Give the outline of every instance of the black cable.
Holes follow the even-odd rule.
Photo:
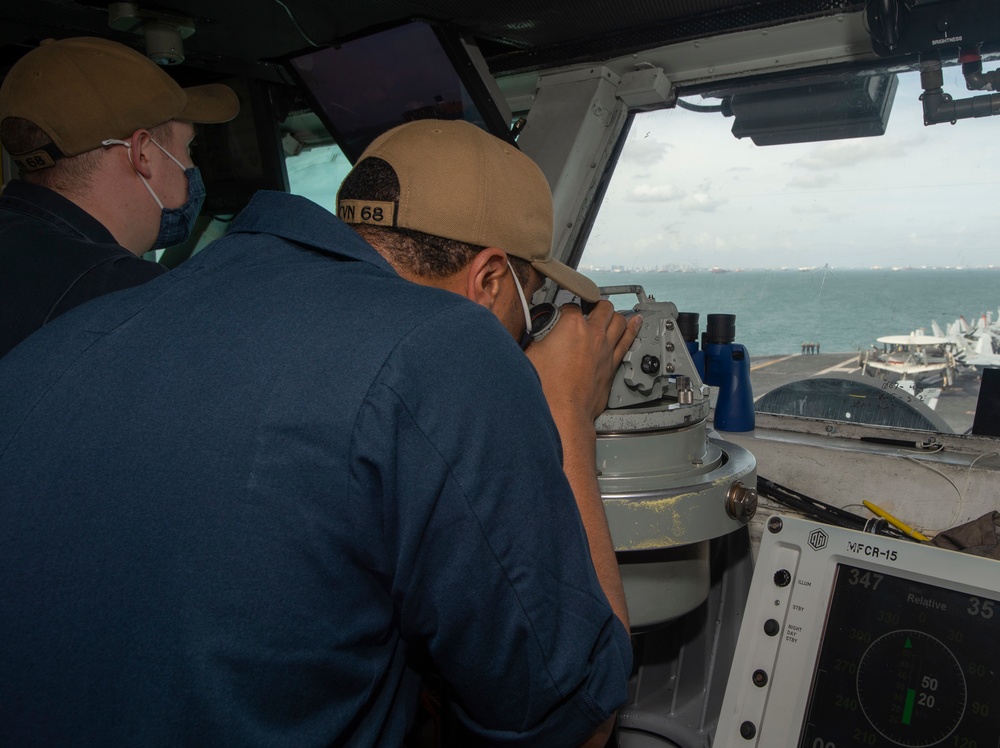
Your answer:
[[[722,104],[716,105],[700,105],[689,103],[679,98],[675,101],[679,107],[694,112],[723,112],[724,108]]]
[[[757,483],[758,492],[778,502],[802,512],[815,519],[851,529],[863,530],[866,522],[864,518],[787,488],[767,479],[758,476]]]
[[[757,476],[757,489],[759,494],[798,511],[815,520],[829,524],[859,531],[883,535],[889,537],[904,538],[904,535],[886,522],[876,522],[805,495],[764,478]]]
[[[897,0],[868,0],[863,16],[863,20],[865,29],[873,39],[890,52],[898,46],[900,35],[900,14]],[[870,21],[874,21],[877,25],[877,29],[873,27]]]

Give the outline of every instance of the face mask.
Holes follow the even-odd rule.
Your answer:
[[[525,319],[526,328],[524,333],[521,337],[519,344],[523,351],[532,342],[532,327],[530,310],[523,290],[519,280],[508,260],[507,264],[515,283],[517,291],[522,307]]]
[[[206,192],[200,171],[197,167],[185,168],[183,164],[153,139],[154,144],[183,170],[187,180],[188,200],[179,208],[166,208],[146,180],[141,174],[137,174],[161,211],[159,232],[153,245],[153,250],[177,245],[182,243],[188,239],[206,197]],[[109,139],[102,142],[103,146],[122,145],[131,150],[131,145],[128,141]]]

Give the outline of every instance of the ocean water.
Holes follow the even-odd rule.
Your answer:
[[[701,331],[705,329],[708,313],[736,314],[736,342],[745,345],[751,357],[800,353],[803,342],[820,343],[822,353],[853,353],[873,345],[879,336],[904,335],[921,328],[931,335],[931,321],[937,321],[943,331],[962,314],[971,324],[988,311],[996,322],[1000,303],[1000,269],[934,269],[872,270],[819,268],[814,270],[757,270],[734,272],[634,272],[584,271],[600,286],[639,284],[658,301],[672,301],[681,312],[699,312]],[[636,297],[615,297],[617,308],[631,308]]]

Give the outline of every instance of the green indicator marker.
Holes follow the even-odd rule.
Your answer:
[[[911,649],[913,645],[912,645],[911,641],[908,636],[907,638],[904,647],[904,649]]]
[[[909,726],[911,719],[916,695],[916,691],[912,688],[907,690],[906,700],[903,713],[902,723]]]

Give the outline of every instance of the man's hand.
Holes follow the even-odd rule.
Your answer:
[[[586,318],[577,305],[566,305],[560,308],[560,317],[553,329],[544,339],[529,346],[526,353],[538,372],[546,398],[557,422],[567,419],[574,421],[581,418],[593,422],[606,408],[612,381],[619,365],[638,334],[642,321],[639,314],[627,320],[613,308],[609,301],[601,300]]]
[[[544,339],[527,347],[527,354],[539,374],[545,396],[562,441],[565,473],[573,491],[588,538],[591,556],[598,579],[613,610],[625,627],[629,628],[627,607],[597,479],[595,420],[606,408],[614,374],[637,335],[642,323],[638,314],[627,321],[622,315],[615,312],[610,302],[601,300],[586,319],[579,307],[563,306],[557,324]]]

